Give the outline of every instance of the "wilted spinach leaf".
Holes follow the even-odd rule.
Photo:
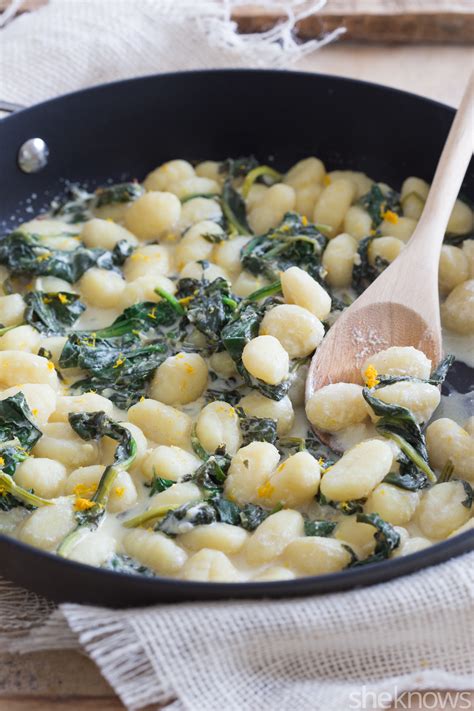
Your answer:
[[[277,439],[277,422],[272,419],[247,416],[241,408],[237,408],[237,412],[239,416],[239,422],[243,441],[241,446],[245,446],[254,441],[261,441],[275,444]]]
[[[432,483],[436,482],[436,477],[429,466],[428,457],[424,435],[412,414],[408,409],[398,405],[388,404],[373,396],[369,388],[365,387],[362,395],[375,414],[380,418],[376,423],[376,430],[384,436],[395,441],[403,452],[421,472],[425,474]]]
[[[208,453],[202,445],[196,434],[196,428],[194,427],[191,437],[191,443],[194,451],[199,458],[203,460],[203,464],[193,473],[192,480],[205,489],[215,491],[222,488],[231,462],[231,457],[225,453],[225,447],[219,448],[213,453]]]
[[[358,204],[368,212],[371,217],[373,227],[376,228],[380,225],[384,218],[384,213],[389,210],[401,216],[401,210],[399,194],[392,190],[384,193],[378,185],[374,184],[369,191],[358,200]]]
[[[369,236],[359,240],[356,258],[352,271],[352,287],[359,295],[380,275],[390,263],[379,256],[375,257],[375,265],[369,263],[369,248],[373,241],[377,239],[377,236]]]
[[[100,567],[125,574],[139,575],[149,577],[155,577],[156,574],[149,568],[143,565],[134,559],[124,554],[114,554]]]
[[[47,502],[16,484],[12,478],[18,463],[24,461],[33,447],[43,434],[33,421],[31,413],[23,393],[19,392],[13,396],[0,401],[0,509],[9,510],[17,506],[33,506]]]
[[[464,500],[460,503],[468,509],[472,508],[473,503],[474,499],[474,492],[472,487],[470,483],[465,480],[461,480],[463,486],[465,491],[466,496]]]
[[[380,561],[389,557],[392,552],[400,545],[400,534],[396,531],[392,525],[385,521],[376,513],[368,514],[361,513],[357,515],[357,521],[371,525],[377,530],[374,536],[376,543],[374,553],[365,559],[356,561],[353,566],[358,566]]]
[[[345,515],[351,515],[362,512],[365,499],[361,499],[341,501],[334,501],[327,499],[320,490],[315,498],[321,506],[329,506],[339,511]]]
[[[176,484],[176,481],[160,477],[155,474],[153,477],[150,485],[146,484],[146,486],[150,486],[149,496],[153,496],[155,494],[160,493],[166,490],[175,484]]]
[[[243,177],[248,173],[259,165],[259,163],[253,155],[242,157],[234,159],[228,158],[220,163],[219,172],[231,178]]]
[[[96,412],[86,412],[70,413],[68,417],[70,426],[81,438],[87,441],[94,440],[98,440],[106,436],[118,442],[114,456],[114,463],[109,468],[119,464],[122,469],[127,469],[132,462],[136,454],[136,444],[131,433],[128,429],[111,418],[101,411]]]
[[[240,526],[249,531],[255,530],[266,518],[274,512],[265,509],[257,505],[249,503],[242,508],[240,514]]]
[[[263,317],[266,306],[266,301],[262,304],[242,302],[230,321],[222,330],[221,335],[222,343],[235,362],[240,362],[243,350],[246,344],[258,335],[260,323]]]
[[[338,522],[333,521],[321,520],[317,521],[313,521],[306,519],[304,523],[304,530],[305,536],[311,536],[326,537],[330,536],[333,532]]]
[[[186,318],[206,337],[208,346],[210,352],[217,350],[220,345],[222,330],[228,322],[236,309],[237,303],[233,297],[227,280],[219,277],[213,281],[189,279],[180,279],[177,296],[180,299],[189,299],[186,311]]]
[[[71,388],[84,392],[91,390],[106,394],[119,408],[127,409],[144,395],[147,384],[152,377],[156,368],[175,350],[175,344],[181,336],[182,319],[168,301],[164,300],[157,304],[152,302],[143,302],[128,308],[108,327],[94,332],[77,332],[70,335],[62,351],[59,363],[61,368],[80,368],[88,372],[88,377],[75,382]],[[146,334],[147,340],[142,343],[141,334]]]
[[[105,250],[100,248],[88,248],[82,245],[73,250],[67,251],[51,248],[45,245],[38,236],[19,231],[15,231],[0,240],[0,264],[5,265],[13,276],[53,276],[64,280],[70,283],[74,283],[89,269],[93,267],[117,271],[119,267],[132,252],[132,246],[124,240],[117,243],[112,251]]]
[[[240,525],[240,509],[238,505],[225,498],[221,495],[217,493],[207,500],[215,509],[218,521],[234,525]]]
[[[230,231],[235,231],[239,234],[244,235],[253,234],[248,224],[247,218],[245,201],[237,190],[233,187],[231,179],[227,179],[224,184],[221,196],[221,202],[222,210]]]
[[[65,345],[60,358],[61,368],[79,367],[87,371],[89,376],[73,383],[72,389],[82,392],[95,391],[109,397],[120,409],[127,409],[138,401],[145,393],[146,387],[156,369],[168,355],[166,343],[158,343],[154,345],[142,346],[134,339],[95,339],[95,345],[91,346],[94,341],[79,334],[72,334]]]
[[[164,533],[169,536],[175,536],[187,532],[196,526],[209,524],[215,522],[217,519],[216,511],[212,505],[206,502],[200,502],[196,503],[187,503],[174,510],[170,510],[163,519],[156,524],[155,529]]]
[[[46,335],[60,335],[64,334],[67,328],[72,326],[86,308],[84,304],[79,301],[79,295],[67,292],[56,292],[54,293],[37,291],[26,293],[24,299],[26,306],[24,316],[24,320],[30,325],[40,332]]]
[[[139,197],[145,192],[143,187],[137,182],[126,182],[98,188],[95,193],[94,207],[100,208],[109,205],[125,203],[133,201]]]
[[[321,257],[327,241],[315,225],[307,222],[298,213],[287,212],[279,226],[270,230],[265,234],[254,238],[243,247],[241,254],[242,266],[254,275],[263,275],[274,283],[279,277],[279,273],[293,266],[297,266],[306,271],[319,282],[324,283],[324,271],[321,265]]]
[[[120,471],[127,470],[135,458],[137,449],[136,443],[131,433],[128,429],[112,419],[103,412],[99,411],[86,413],[70,413],[68,417],[72,429],[85,441],[98,440],[105,436],[114,439],[117,443],[113,463],[106,467],[101,477],[96,490],[90,500],[91,506],[76,510],[75,515],[77,527],[63,539],[57,550],[58,554],[66,558],[77,541],[83,529],[87,528],[92,531],[98,526],[105,513],[105,508],[113,485]]]
[[[448,245],[457,246],[463,243],[464,241],[472,239],[474,240],[474,231],[468,233],[460,235],[456,234],[449,234],[445,235],[444,240],[444,244]]]
[[[55,217],[60,217],[66,222],[72,224],[84,222],[93,216],[90,210],[94,197],[92,194],[81,188],[77,185],[69,185],[67,192],[64,198],[60,199],[55,199],[52,204],[52,215]]]

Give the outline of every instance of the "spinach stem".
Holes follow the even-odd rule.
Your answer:
[[[242,197],[247,198],[251,188],[255,182],[259,177],[264,175],[272,178],[273,182],[279,182],[283,179],[283,175],[274,169],[266,165],[262,165],[255,168],[248,173],[244,180],[242,188]]]
[[[277,280],[270,284],[259,289],[253,292],[246,297],[246,301],[256,301],[278,293],[282,292],[281,281]]]
[[[437,482],[436,476],[427,463],[406,440],[399,435],[390,431],[386,430],[381,427],[377,427],[378,431],[385,437],[395,442],[406,455],[428,478],[433,483]]]
[[[52,502],[36,495],[32,493],[15,483],[12,477],[3,472],[0,472],[0,495],[6,491],[16,498],[27,504],[35,506],[52,505]]]
[[[16,324],[12,326],[8,326],[1,328],[0,329],[0,337],[2,336],[9,331],[18,327],[26,324],[27,323],[23,321],[22,323]]]
[[[185,310],[176,298],[170,293],[161,287],[158,286],[154,289],[155,293],[167,301],[175,310],[179,315],[185,315]]]
[[[125,521],[122,525],[126,528],[132,528],[139,527],[156,518],[163,518],[168,512],[179,508],[180,504],[169,504],[158,507],[152,508],[136,516]]]

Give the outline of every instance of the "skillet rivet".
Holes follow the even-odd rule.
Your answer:
[[[42,138],[36,137],[28,140],[22,144],[18,152],[18,156],[17,160],[19,168],[25,173],[35,173],[40,171],[47,165],[49,154],[48,146]]]

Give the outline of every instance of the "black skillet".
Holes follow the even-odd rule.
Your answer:
[[[354,80],[294,72],[253,70],[225,70],[170,74],[125,81],[74,93],[24,110],[0,122],[0,232],[7,231],[48,204],[52,197],[64,190],[66,180],[97,186],[109,179],[142,178],[151,169],[169,158],[217,159],[253,153],[264,162],[272,160],[277,168],[284,170],[303,157],[317,155],[330,169],[341,168],[360,170],[397,188],[409,174],[431,180],[454,114],[452,108],[411,94]],[[71,562],[0,535],[0,575],[55,600],[118,606],[142,605],[157,602],[270,596],[275,597],[333,592],[384,581],[441,562],[472,549],[474,536],[468,532],[409,556],[327,575],[267,583],[201,583],[121,574]],[[19,147],[32,137],[42,137],[49,149],[49,161],[42,171],[26,175],[16,166]],[[451,384],[464,393],[472,384],[472,371],[459,362],[451,372]],[[462,191],[474,199],[474,166],[472,161]]]

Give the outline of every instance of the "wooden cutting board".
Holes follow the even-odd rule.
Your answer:
[[[354,40],[368,42],[425,43],[474,44],[474,0],[328,0],[324,8],[318,13],[313,14],[299,22],[297,26],[298,36],[303,40],[311,39],[341,26],[346,28],[346,33],[341,37],[342,41]],[[266,31],[287,18],[279,12],[253,3],[236,7],[233,16],[241,33],[253,33]],[[47,4],[48,0],[25,0],[21,11],[28,11]],[[8,6],[11,0],[0,0],[0,10]],[[301,8],[308,7],[308,2],[301,2]]]
[[[341,26],[346,28],[346,33],[339,39],[369,42],[437,43],[461,44],[465,43],[474,44],[474,0],[328,0],[324,8],[318,13],[313,14],[298,23],[298,34],[303,40],[317,37],[324,33]],[[260,32],[268,29],[285,19],[282,15],[252,4],[240,7],[233,14],[241,32]],[[303,9],[308,3],[301,3]]]

